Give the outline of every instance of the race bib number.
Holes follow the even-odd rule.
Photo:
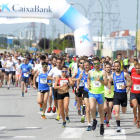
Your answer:
[[[47,84],[47,79],[45,79],[41,78],[40,81],[41,84]]]
[[[29,74],[25,73],[24,74],[25,77],[29,77]]]
[[[140,85],[134,85],[134,90],[136,91],[140,91]]]
[[[87,81],[85,84],[85,88],[89,89],[88,88],[88,86]]]
[[[106,86],[104,86],[105,91],[106,90],[108,90],[110,89]]]
[[[93,87],[97,88],[101,87],[101,83],[98,81],[94,81],[93,83]]]
[[[79,86],[84,86],[84,82],[85,81],[81,80]]]
[[[120,83],[116,83],[117,88],[118,90],[122,89],[122,86],[124,86],[124,82]]]
[[[60,82],[60,86],[63,86],[64,83],[68,83],[68,80],[61,80]]]

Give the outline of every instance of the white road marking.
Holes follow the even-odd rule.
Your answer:
[[[58,114],[56,113],[46,113],[45,111],[45,115],[48,116],[52,116]],[[42,115],[42,112],[38,112],[38,113]]]
[[[40,127],[25,127],[28,129],[38,129]]]
[[[6,128],[7,127],[0,127],[0,131]]]
[[[84,132],[85,128],[66,128],[63,133],[58,137],[60,138],[81,138]]]
[[[119,133],[116,132],[116,130],[108,129],[109,130],[105,130],[104,137],[104,139],[126,139],[125,130],[126,129],[121,129],[121,132]]]
[[[27,138],[25,139],[30,138],[37,138],[34,136],[16,136],[12,138],[14,138],[22,139],[22,138],[24,139]]]

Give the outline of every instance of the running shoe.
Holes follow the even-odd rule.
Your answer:
[[[107,123],[107,119],[106,120],[105,118],[104,123]]]
[[[16,87],[18,87],[18,84],[16,84]]]
[[[22,97],[24,97],[24,93],[22,93]]]
[[[49,107],[47,113],[50,113],[52,111],[52,107]]]
[[[109,123],[106,123],[106,127],[110,127]]]
[[[85,116],[84,116],[81,118],[81,122],[84,123],[85,121]]]
[[[30,89],[30,85],[28,85],[27,89]]]
[[[63,122],[62,126],[63,128],[66,127],[66,122]]]
[[[134,118],[133,123],[135,126],[137,123],[137,118]]]
[[[60,116],[57,116],[55,120],[59,121],[60,120]]]
[[[43,119],[46,119],[45,115],[41,115],[42,120]]]
[[[5,85],[7,85],[7,82],[5,80]]]
[[[93,132],[96,128],[97,124],[97,120],[94,120],[92,126],[92,127]]]
[[[104,135],[104,125],[102,123],[100,126],[100,135]]]
[[[26,88],[25,93],[27,93],[27,89]]]
[[[73,93],[76,93],[74,92],[76,91],[72,90]]]
[[[70,121],[69,117],[66,117],[66,122],[69,123],[70,123]]]
[[[136,128],[140,128],[140,125],[138,120],[136,127]]]
[[[77,105],[77,101],[75,101],[74,104],[75,107]]]
[[[78,109],[78,115],[81,115],[81,110]]]
[[[18,86],[21,88],[21,85]]]
[[[98,115],[98,110],[96,113],[96,118]]]
[[[90,124],[86,130],[87,131],[91,131],[92,130]]]
[[[40,111],[43,111],[43,107],[40,107]]]
[[[8,90],[11,88],[7,87]]]
[[[56,111],[56,107],[53,107],[53,113],[57,112]]]
[[[116,132],[121,132],[121,127],[118,127]]]

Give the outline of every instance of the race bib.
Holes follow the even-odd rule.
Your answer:
[[[81,80],[79,86],[84,86],[84,80]]]
[[[29,74],[25,73],[24,74],[25,77],[29,77]]]
[[[47,84],[47,79],[40,78],[40,83],[43,84]]]
[[[120,83],[116,83],[117,88],[118,90],[122,89],[122,86],[124,86],[124,82]]]
[[[97,88],[101,87],[101,83],[98,81],[94,81],[93,83],[93,87]]]
[[[104,86],[105,91],[106,90],[108,90],[110,89],[106,86]]]
[[[60,86],[63,86],[64,83],[68,83],[68,80],[61,80],[60,82]]]
[[[136,91],[140,91],[140,85],[134,85],[134,90]]]
[[[85,88],[89,89],[88,88],[88,86],[87,81],[85,84]]]

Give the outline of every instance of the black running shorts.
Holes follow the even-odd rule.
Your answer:
[[[55,90],[53,86],[52,91],[53,89],[53,94],[54,100],[57,100],[57,96],[58,90],[56,88]]]
[[[57,100],[64,100],[64,98],[69,97],[69,93],[62,93],[64,94],[57,93]]]
[[[84,91],[84,87],[79,87],[79,90],[77,94],[76,89],[75,87],[75,95],[78,97],[82,97],[83,91]]]
[[[87,91],[83,90],[83,98],[89,98],[88,93]]]
[[[140,94],[131,93],[130,95],[130,99],[131,101],[135,99],[137,100],[139,105],[140,105]]]
[[[122,93],[119,93],[114,91],[114,97],[113,101],[114,105],[121,105],[123,107],[127,107],[127,93],[126,92]]]
[[[26,77],[22,77],[21,80],[22,82],[27,83],[29,82],[29,77],[24,78]]]

